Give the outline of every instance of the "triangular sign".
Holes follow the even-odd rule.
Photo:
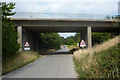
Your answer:
[[[24,46],[25,47],[30,47],[29,43],[27,41]]]
[[[82,38],[82,41],[80,43],[80,47],[86,47],[86,44],[84,40]]]
[[[82,38],[82,42],[81,40],[80,45],[85,45],[86,44],[84,40]]]

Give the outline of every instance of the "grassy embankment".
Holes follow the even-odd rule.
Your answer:
[[[19,68],[26,65],[27,64],[28,64],[38,59],[40,56],[37,52],[31,51],[29,52],[23,52],[12,57],[8,58],[4,61],[3,60],[2,67],[2,74],[5,74],[9,72]]]
[[[79,50],[75,52],[74,53],[73,59],[74,59],[75,68],[79,76],[79,78],[120,78],[120,63],[119,65],[120,59],[120,41],[119,43],[120,38],[119,40],[120,35],[118,38],[118,36],[114,38],[104,42],[102,44],[94,46],[93,48],[89,49]]]

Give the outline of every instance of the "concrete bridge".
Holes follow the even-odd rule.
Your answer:
[[[19,50],[23,50],[25,42],[28,41],[31,46],[31,49],[37,51],[39,51],[39,47],[38,42],[39,44],[38,37],[38,33],[41,32],[80,32],[81,34],[81,39],[84,39],[86,43],[88,48],[91,48],[92,46],[92,32],[119,32],[120,28],[120,26],[118,25],[113,25],[117,23],[115,22],[120,20],[104,19],[62,19],[58,18],[60,19],[54,18],[11,18],[11,21],[16,25],[17,29],[18,32],[20,36],[18,40],[18,41],[21,45],[22,48]]]

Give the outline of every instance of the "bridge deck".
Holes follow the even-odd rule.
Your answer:
[[[115,32],[120,28],[117,24],[115,27],[114,23],[118,22],[119,20],[120,22],[120,20],[114,19],[70,19],[54,18],[11,18],[11,22],[12,20],[16,26],[22,26],[33,31],[44,32],[78,32],[83,31],[83,29],[89,26],[93,27],[92,28],[92,31],[95,32]]]
[[[120,20],[116,19],[69,19],[57,18],[12,18],[9,20],[53,20],[60,21],[58,20],[67,21],[111,21],[109,22],[114,21],[120,21]]]

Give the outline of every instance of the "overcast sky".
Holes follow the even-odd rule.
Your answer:
[[[36,2],[16,2],[16,7],[15,11],[20,12],[33,12],[48,13],[70,13],[85,14],[103,14],[116,15],[118,12],[118,1],[120,0],[98,0],[95,2],[93,2],[89,0],[84,0],[86,1],[82,0],[81,1],[77,0],[73,0],[75,1],[71,0],[60,0],[60,3],[59,1],[49,0],[50,1],[46,0],[42,0],[44,1]],[[53,2],[50,2],[51,1]]]
[[[47,13],[69,13],[84,14],[94,14],[109,15],[117,15],[118,13],[118,3],[120,0],[0,0],[3,2],[16,2],[15,8],[16,7],[14,11],[17,12],[32,12]],[[71,33],[62,34],[64,33],[60,34],[61,35],[65,37],[70,36],[70,34]],[[71,35],[72,35],[76,34],[74,33],[72,34]]]

